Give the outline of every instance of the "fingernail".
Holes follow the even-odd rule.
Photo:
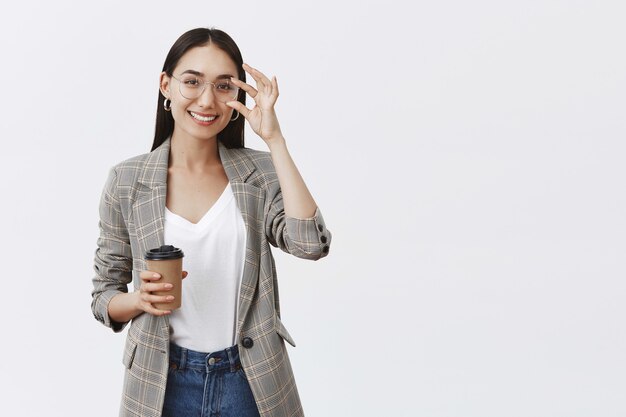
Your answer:
[[[167,300],[171,301],[174,300],[174,296],[169,296],[168,295]]]
[[[173,285],[168,283],[168,284],[165,285],[165,288],[168,289],[169,289],[173,288]]]
[[[160,276],[160,274],[156,273],[152,275],[154,276],[152,277],[159,278]]]

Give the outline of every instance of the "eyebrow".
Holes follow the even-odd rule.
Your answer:
[[[195,70],[189,69],[182,72],[181,75],[186,74],[192,74],[201,77],[205,77],[205,74]],[[230,74],[221,74],[214,78],[217,79],[225,79],[236,78],[236,77]]]

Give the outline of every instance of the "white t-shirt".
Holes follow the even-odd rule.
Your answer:
[[[238,302],[246,248],[246,227],[229,182],[219,198],[198,223],[194,224],[166,208],[164,226],[164,243],[180,248],[184,251],[183,268],[189,275],[183,280],[182,297],[182,308],[173,311],[169,317],[171,341],[183,347],[202,352],[212,352],[226,348],[235,344]]]

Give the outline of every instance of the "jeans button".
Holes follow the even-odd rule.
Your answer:
[[[215,362],[215,358],[211,357],[210,359],[209,357],[208,364],[210,365],[214,365],[216,361]]]

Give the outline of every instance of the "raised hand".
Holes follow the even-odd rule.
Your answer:
[[[278,120],[275,111],[274,106],[277,100],[279,93],[276,77],[274,75],[271,80],[258,70],[252,67],[247,64],[243,64],[244,70],[252,76],[256,83],[257,89],[244,82],[233,78],[232,82],[247,93],[255,101],[255,105],[251,110],[238,101],[232,101],[225,103],[230,107],[236,110],[245,117],[253,131],[263,139],[268,144],[275,139],[279,140],[282,139],[282,134]]]

